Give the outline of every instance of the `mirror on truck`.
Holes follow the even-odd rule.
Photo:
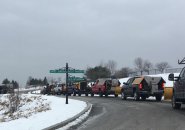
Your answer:
[[[174,81],[174,74],[169,74],[168,79],[170,81]]]

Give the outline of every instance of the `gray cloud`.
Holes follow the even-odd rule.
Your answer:
[[[57,68],[64,65],[67,61],[74,68],[86,69],[87,66],[94,66],[98,64],[102,61],[106,61],[112,59],[118,63],[118,67],[127,66],[133,66],[133,60],[139,56],[149,60],[154,63],[162,61],[167,61],[173,66],[178,67],[176,59],[184,57],[185,39],[184,35],[185,33],[185,23],[184,8],[185,2],[182,0],[177,1],[169,0],[159,1],[161,0],[136,0],[132,1],[128,0],[95,0],[91,1],[77,0],[62,0],[64,1],[54,0],[50,1],[46,0],[39,1],[35,0],[30,1],[18,0],[14,1],[10,0],[0,1],[0,57],[1,61],[0,74],[0,80],[3,80],[5,77],[17,80],[23,84],[29,76],[39,77],[50,76],[54,76],[48,73],[48,69]]]

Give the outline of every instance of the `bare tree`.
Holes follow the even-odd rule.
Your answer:
[[[123,67],[123,68],[115,72],[115,77],[118,78],[123,78],[128,77],[130,72],[133,71],[128,67]]]
[[[117,64],[115,61],[111,60],[110,59],[106,65],[106,66],[110,71],[112,76],[113,75],[114,75],[116,70]]]
[[[144,62],[144,71],[148,73],[149,76],[149,70],[153,68],[153,65],[150,61],[146,60]]]
[[[134,60],[134,62],[136,67],[136,71],[137,70],[141,72],[141,76],[144,70],[144,60],[140,57],[139,57]]]
[[[156,64],[156,68],[159,69],[160,72],[163,73],[164,73],[164,71],[165,69],[170,67],[169,63],[167,62],[161,62]]]
[[[16,111],[17,111],[20,101],[19,95],[20,97],[19,88],[18,89],[17,93],[15,93],[13,86],[13,84],[9,84],[8,86],[9,90],[9,97],[8,95],[9,103],[9,113],[11,114],[15,112]]]

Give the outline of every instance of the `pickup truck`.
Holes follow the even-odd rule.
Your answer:
[[[82,82],[75,83],[74,86],[74,95],[72,96],[76,96],[77,93],[79,97],[80,96],[83,94],[85,94],[85,96],[88,96],[89,93],[90,95],[91,89],[88,85],[86,81],[82,81]]]
[[[115,97],[118,97],[119,94],[121,94],[121,89],[119,80],[115,79],[105,78],[103,79],[98,79],[94,85],[92,87],[91,96],[94,96],[94,94],[99,94],[100,97],[103,97],[104,94],[106,98],[108,95],[115,95]]]
[[[181,108],[181,104],[184,104],[185,102],[185,66],[180,73],[181,74],[177,77],[174,76],[174,74],[170,74],[168,78],[170,81],[174,81],[173,91],[172,102],[172,108],[176,109],[180,109]]]
[[[126,83],[123,83],[122,91],[121,96],[122,100],[126,100],[128,96],[129,97],[134,97],[134,101],[135,99],[136,101],[140,100],[140,96],[142,100],[147,100],[145,99],[151,96],[155,96],[157,101],[161,101],[164,91],[164,86],[165,82],[163,78],[161,77],[157,77],[143,76],[139,76],[137,77],[133,77],[129,79]]]

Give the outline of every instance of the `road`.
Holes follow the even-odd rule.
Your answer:
[[[70,128],[71,130],[75,129],[80,130],[185,130],[185,107],[180,110],[173,110],[170,103],[158,102],[150,100],[137,102],[130,99],[124,101],[119,98],[109,97],[108,98],[102,97],[103,98],[97,97],[71,97],[69,98],[76,99],[86,101],[87,101],[93,104],[92,112],[91,112],[89,117],[86,121],[81,124],[77,126]]]

